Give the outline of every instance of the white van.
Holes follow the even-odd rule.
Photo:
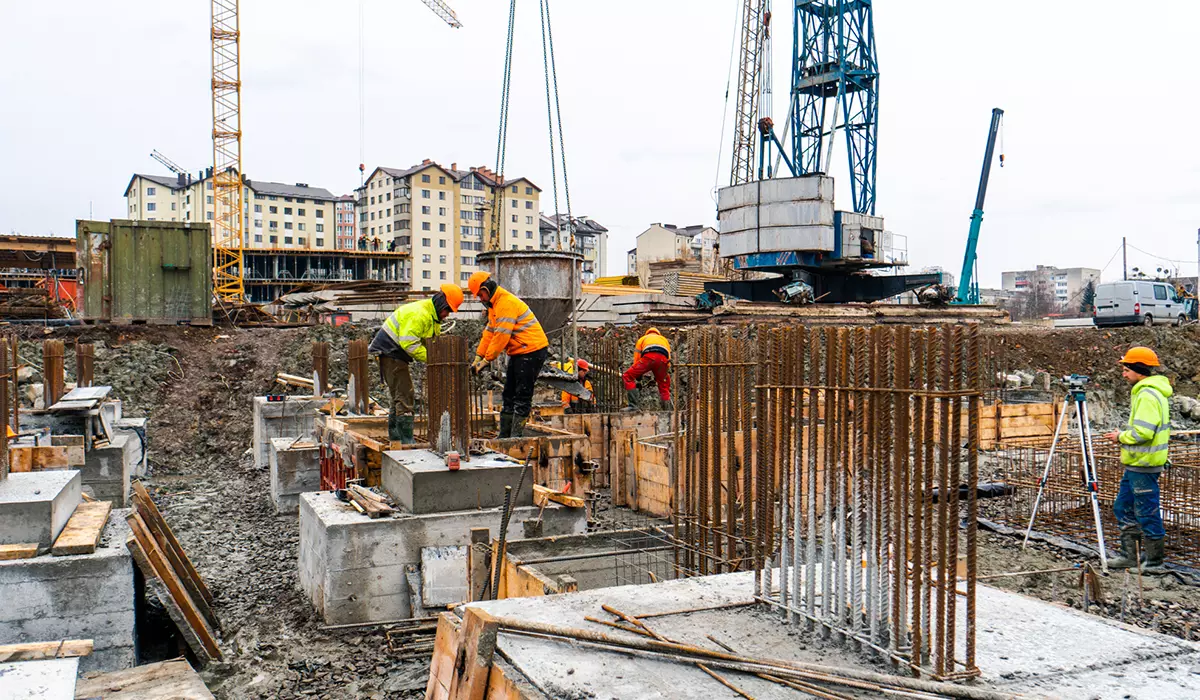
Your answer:
[[[1184,303],[1178,298],[1172,285],[1163,282],[1143,281],[1123,281],[1099,284],[1096,288],[1094,308],[1094,321],[1096,326],[1142,325],[1169,324],[1183,325],[1188,318]]]

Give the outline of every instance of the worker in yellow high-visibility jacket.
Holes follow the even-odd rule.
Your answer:
[[[549,342],[540,324],[526,303],[499,285],[487,272],[480,271],[471,275],[468,282],[469,291],[477,297],[487,309],[488,319],[471,371],[477,373],[503,353],[509,358],[502,398],[499,438],[520,437],[531,412],[534,388],[538,376],[547,358]]]
[[[393,311],[373,338],[369,348],[370,353],[379,357],[381,377],[388,388],[391,398],[388,427],[389,440],[409,444],[413,443],[413,431],[415,395],[409,364],[414,361],[426,362],[427,350],[423,341],[440,334],[442,322],[452,313],[456,312],[464,299],[463,290],[456,285],[444,284],[432,298],[404,304]]]

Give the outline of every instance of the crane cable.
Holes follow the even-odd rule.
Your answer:
[[[564,194],[570,235],[569,250],[574,253],[575,246],[574,223],[571,204],[562,124],[551,18],[550,13],[549,0],[541,0],[544,11],[543,31],[545,35],[544,40],[544,61],[545,63],[546,45],[548,45],[550,83],[553,87],[554,110],[557,124]],[[552,164],[554,159],[553,138],[553,124],[551,130],[551,156]],[[556,214],[558,213],[557,198],[557,183],[555,189]],[[547,94],[548,112],[550,96],[548,88]],[[560,247],[561,245],[561,224],[559,229]]]
[[[550,161],[555,218],[556,242],[558,249],[562,250],[562,220],[558,197],[557,168],[555,144],[555,123],[551,93],[550,52],[548,48],[547,21],[547,5],[546,0],[540,0],[539,6],[543,52],[544,76],[549,137]],[[557,86],[555,82],[555,92],[557,95]],[[564,180],[565,178],[565,163],[564,165]],[[561,134],[561,120],[559,126]]]
[[[510,0],[509,16],[507,30],[507,40],[500,110],[500,119],[496,159],[496,171],[497,185],[502,186],[506,152],[506,144],[512,69],[513,40],[516,0]],[[503,203],[502,188],[495,194],[492,210],[492,223],[490,233],[490,250],[499,250],[503,249],[500,231],[500,212]]]

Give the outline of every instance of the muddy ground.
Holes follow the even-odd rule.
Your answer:
[[[276,517],[269,496],[267,472],[255,469],[249,451],[251,439],[250,397],[266,393],[276,372],[310,374],[309,346],[315,340],[331,341],[331,381],[344,386],[347,339],[370,337],[373,327],[349,325],[338,328],[260,329],[132,327],[20,328],[22,361],[40,366],[39,340],[47,337],[96,342],[95,381],[112,385],[129,415],[147,415],[152,476],[148,483],[173,528],[215,594],[226,660],[204,670],[204,678],[218,698],[422,698],[428,666],[424,661],[401,661],[389,651],[383,631],[373,629],[325,632],[296,585],[298,528],[294,517]],[[1065,330],[1005,330],[988,332],[1000,368],[1061,375],[1074,372],[1090,374],[1101,383],[1096,392],[1109,410],[1100,412],[1098,429],[1121,421],[1129,396],[1114,361],[1129,344],[1146,344],[1159,349],[1180,395],[1196,397],[1200,388],[1200,328],[1179,329]],[[1189,639],[1200,616],[1200,590],[1169,579],[1110,576],[1102,581],[1106,604],[1092,611]],[[1083,560],[1075,554],[1039,542],[1023,551],[1012,537],[981,532],[980,575],[1062,567]],[[1081,606],[1077,572],[993,579],[991,584],[1066,605]],[[478,324],[463,324],[457,332],[478,337]],[[67,351],[68,375],[73,371],[73,352]],[[385,396],[374,377],[373,395]]]

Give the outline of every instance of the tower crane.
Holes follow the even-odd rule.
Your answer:
[[[177,175],[183,175],[189,173],[187,171],[157,150],[152,150],[150,156]]]
[[[241,82],[240,73],[240,29],[239,0],[211,0],[211,65],[213,166],[212,179],[214,209],[213,216],[213,269],[214,295],[223,303],[240,303],[245,300],[243,259],[245,222],[242,147],[243,131],[240,115]],[[427,6],[452,27],[457,28],[462,26],[453,10],[443,0],[421,0]]]

